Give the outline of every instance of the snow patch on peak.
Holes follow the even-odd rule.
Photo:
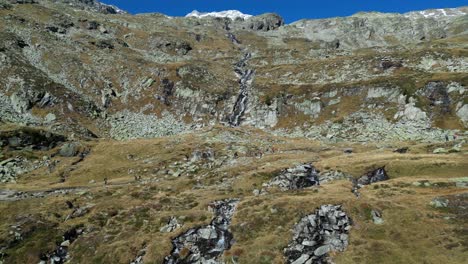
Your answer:
[[[406,13],[404,14],[406,17],[413,18],[418,18],[422,17],[427,18],[436,18],[451,17],[467,15],[468,14],[464,11],[460,9],[456,8],[448,8],[446,9],[435,9],[420,11]]]
[[[233,20],[237,18],[247,19],[253,16],[251,15],[245,14],[237,10],[230,10],[218,12],[216,12],[202,13],[195,10],[185,16],[188,17],[194,17],[198,18],[211,17],[216,17],[229,18]]]

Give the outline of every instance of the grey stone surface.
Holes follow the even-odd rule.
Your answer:
[[[344,251],[348,245],[348,234],[351,227],[351,220],[341,208],[339,205],[321,205],[314,213],[304,217],[293,227],[293,239],[284,250],[284,254],[286,258],[286,263],[332,263],[327,254],[331,251]]]
[[[226,199],[228,200],[217,201],[210,204],[211,209],[215,215],[213,219],[209,225],[199,227],[190,229],[172,240],[173,248],[171,254],[164,259],[164,263],[168,264],[183,263],[209,263],[218,264],[223,263],[218,259],[225,250],[229,249],[234,242],[233,240],[233,236],[229,231],[229,226],[237,204],[240,201],[236,199]],[[189,254],[186,256],[180,256],[182,249],[189,249]]]

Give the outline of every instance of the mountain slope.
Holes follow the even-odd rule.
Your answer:
[[[93,0],[0,0],[0,208],[0,263],[195,263],[199,262],[226,263],[464,263],[467,247],[467,147],[468,105],[466,89],[468,81],[468,8],[428,10],[403,14],[361,13],[348,17],[298,21],[287,25],[278,14],[251,16],[231,11],[175,17],[155,13],[133,15]]]

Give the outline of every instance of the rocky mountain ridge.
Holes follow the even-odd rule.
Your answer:
[[[61,133],[77,132],[117,138],[149,137],[172,134],[224,122],[233,125],[229,119],[236,110],[239,77],[236,63],[244,63],[242,57],[250,53],[249,66],[251,87],[236,125],[250,125],[265,129],[298,131],[319,125],[324,121],[346,119],[354,112],[380,114],[392,124],[400,120],[425,121],[426,126],[445,129],[464,128],[468,119],[466,115],[465,92],[467,64],[463,49],[466,26],[465,8],[443,11],[450,15],[435,20],[431,17],[414,18],[410,13],[405,15],[372,13],[340,18],[299,21],[287,26],[278,15],[269,14],[237,20],[226,18],[170,18],[163,16],[118,14],[99,16],[99,8],[87,11],[78,9],[75,4],[56,9],[54,1],[37,1],[37,4],[15,4],[12,8],[3,10],[5,23],[11,26],[2,30],[4,38],[3,69],[9,69],[11,77],[2,81],[4,89],[0,97],[5,107],[1,118],[5,121],[49,125]],[[46,19],[34,22],[34,18],[21,18],[20,14],[30,8],[43,10]],[[62,86],[59,92],[46,87],[28,88],[41,77],[53,86]],[[31,72],[29,80],[13,72],[15,64]],[[177,24],[179,37],[159,33],[157,28],[172,32]],[[50,109],[43,118],[34,114],[34,109]],[[58,94],[64,92],[79,99],[70,101]],[[101,3],[77,1],[81,5],[96,7]],[[77,21],[73,17],[75,11],[83,15]],[[65,131],[72,126],[81,127],[78,131]],[[352,108],[341,106],[354,100]],[[442,97],[446,98],[444,108],[440,106]],[[36,33],[30,31],[31,26],[37,28]],[[78,112],[80,117],[68,118]],[[7,13],[19,13],[15,17]],[[426,100],[430,94],[435,98]],[[383,122],[378,118],[372,122]],[[60,58],[53,61],[47,58]]]

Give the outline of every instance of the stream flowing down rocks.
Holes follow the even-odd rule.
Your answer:
[[[173,249],[170,255],[165,258],[164,263],[167,264],[192,263],[222,263],[216,259],[226,250],[230,248],[233,242],[233,235],[229,230],[229,226],[236,207],[239,201],[238,199],[228,199],[226,200],[216,201],[210,204],[210,209],[213,210],[215,216],[209,225],[199,227],[191,229],[172,240]]]
[[[247,61],[252,57],[251,53],[245,53],[243,57],[235,66],[235,72],[239,77],[240,91],[234,106],[233,111],[229,118],[229,124],[232,126],[238,126],[241,124],[242,118],[247,108],[247,105],[249,90],[252,84],[254,75],[254,70],[247,68]]]
[[[352,221],[342,209],[340,205],[322,205],[313,213],[302,218],[293,228],[293,238],[284,252],[286,259],[286,263],[298,264],[327,263],[332,263],[328,256],[328,252],[333,251],[344,251],[348,245],[348,234],[352,224]]]

